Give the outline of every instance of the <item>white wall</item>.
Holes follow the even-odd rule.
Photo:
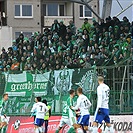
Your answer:
[[[0,29],[0,54],[1,52],[2,47],[4,47],[7,51],[8,47],[10,47],[12,44],[12,27],[4,26],[1,28]]]

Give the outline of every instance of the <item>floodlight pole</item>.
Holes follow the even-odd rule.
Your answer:
[[[124,9],[119,13],[115,16],[117,17],[127,10],[128,9],[133,6],[133,4],[132,2],[129,6]]]
[[[112,0],[104,0],[103,3],[102,15],[102,19],[106,19],[105,18],[110,16],[111,12],[112,4]]]
[[[91,12],[100,20],[101,20],[101,17],[90,7],[88,3],[92,1],[92,0],[87,1],[89,2],[85,2],[85,0],[70,0],[68,1],[72,2],[85,5],[88,9],[90,9]]]

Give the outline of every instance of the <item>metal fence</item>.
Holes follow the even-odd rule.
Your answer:
[[[98,74],[100,74],[104,75],[105,79],[105,83],[108,84],[111,90],[110,93],[110,113],[113,114],[129,114],[133,113],[133,76],[132,67],[131,63],[127,63],[127,64],[119,66],[113,66],[99,67],[91,69],[77,69],[71,70],[65,69],[59,72],[60,71],[53,71],[49,73],[49,75],[48,79],[47,79],[45,75],[38,71],[35,72],[33,78],[34,76],[32,83],[33,81],[31,92],[29,95],[19,96],[21,95],[10,95],[9,97],[8,110],[8,114],[11,115],[29,115],[30,113],[31,108],[33,105],[36,94],[34,91],[37,83],[38,73],[43,83],[45,78],[46,79],[48,80],[47,84],[46,89],[47,89],[47,93],[41,95],[44,100],[45,97],[49,103],[52,107],[53,116],[54,115],[61,114],[62,110],[62,108],[68,96],[68,91],[71,87],[75,89],[79,86],[83,87],[85,93],[89,98],[92,103],[92,106],[90,111],[93,115],[96,108],[97,100],[96,90],[97,84],[96,78]],[[1,72],[0,77],[0,93],[1,95],[6,91],[10,89],[8,85],[8,80],[10,73],[5,74]],[[56,77],[55,73],[59,74]],[[17,75],[23,72],[19,72]]]
[[[129,64],[124,64],[126,65],[112,67],[100,68],[99,67],[98,72],[100,72],[102,71],[105,76],[105,82],[109,85],[111,89],[110,100],[110,109],[112,114],[126,114],[133,113],[133,76],[132,78],[133,74],[132,69],[133,66]]]

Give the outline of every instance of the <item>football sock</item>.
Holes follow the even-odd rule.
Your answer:
[[[4,126],[1,130],[1,133],[6,133],[7,127],[8,126]]]
[[[83,133],[87,133],[86,130],[83,130]]]
[[[88,131],[91,132],[93,131],[93,127],[88,127]]]
[[[67,133],[76,133],[74,127],[70,127],[70,128]]]
[[[83,133],[83,130],[80,128],[78,128],[77,131],[79,133]]]
[[[55,133],[59,133],[59,132],[58,128]]]
[[[40,133],[43,133],[43,131],[42,127],[40,127],[38,128]]]
[[[109,129],[106,125],[105,132],[106,133],[108,133]]]
[[[82,127],[83,133],[86,133],[86,130],[84,130],[84,126],[82,124]]]
[[[35,133],[39,133],[39,128],[35,128]]]
[[[112,126],[110,127],[108,127],[108,128],[110,132],[110,133],[114,133],[114,130]]]
[[[97,133],[98,131],[98,127],[93,127],[93,129],[92,133]]]

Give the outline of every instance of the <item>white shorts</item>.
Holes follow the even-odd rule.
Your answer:
[[[76,117],[72,117],[68,118],[66,117],[62,117],[59,124],[59,127],[63,127],[66,123],[66,125],[71,126],[75,123],[78,123],[76,121]]]
[[[6,122],[8,125],[9,119],[9,117],[6,117],[2,115],[1,117],[0,115],[1,119],[0,117],[1,121],[2,122]]]
[[[62,117],[59,124],[59,127],[63,127],[65,124],[69,126],[71,126],[71,123],[69,118]]]

